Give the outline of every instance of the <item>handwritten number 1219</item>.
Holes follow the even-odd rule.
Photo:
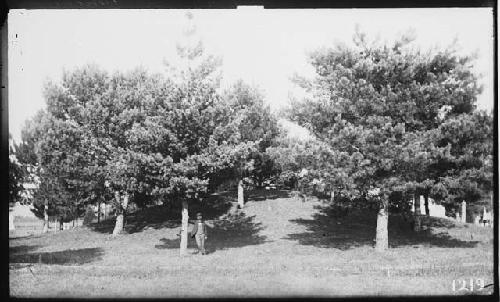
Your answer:
[[[476,278],[475,283],[473,278],[468,279],[470,280],[461,279],[463,280],[453,280],[452,287],[453,291],[463,291],[461,290],[469,291],[480,290],[484,288],[484,280],[482,279],[477,279]],[[473,287],[478,286],[475,288]]]

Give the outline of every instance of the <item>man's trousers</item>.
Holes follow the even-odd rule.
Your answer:
[[[205,252],[205,235],[203,234],[196,234],[195,237],[199,252],[200,251],[203,255]]]

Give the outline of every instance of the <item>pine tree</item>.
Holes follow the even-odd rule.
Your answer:
[[[444,121],[440,116],[444,108],[448,108],[446,119],[460,118],[473,112],[477,96],[481,90],[477,83],[477,78],[471,71],[472,57],[460,56],[451,48],[441,51],[422,52],[412,46],[412,35],[404,35],[391,45],[368,41],[365,34],[357,31],[353,39],[354,47],[338,44],[331,48],[324,48],[311,53],[310,60],[316,71],[316,79],[310,80],[297,77],[296,82],[308,91],[308,97],[301,101],[292,102],[288,117],[310,130],[325,147],[326,153],[316,152],[315,159],[323,164],[306,165],[313,173],[322,177],[331,187],[337,187],[340,194],[353,200],[377,203],[379,209],[377,221],[376,250],[388,249],[388,222],[389,197],[395,192],[407,193],[412,191],[423,190],[428,193],[435,184],[442,181],[431,164],[445,149],[433,144],[432,135]],[[398,203],[406,203],[405,199]]]

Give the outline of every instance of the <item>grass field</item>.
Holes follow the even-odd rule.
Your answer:
[[[191,217],[200,209],[214,226],[208,230],[208,255],[195,254],[195,241],[190,239],[188,256],[179,257],[178,240],[180,212],[179,208],[153,207],[129,216],[126,227],[127,233],[116,237],[110,236],[114,221],[107,221],[88,229],[77,229],[31,237],[10,239],[10,295],[17,297],[216,297],[396,295],[446,295],[487,294],[492,292],[493,287],[471,291],[459,290],[463,281],[483,279],[486,285],[493,283],[493,229],[455,223],[445,219],[425,219],[426,230],[416,233],[398,216],[391,216],[389,230],[391,249],[382,254],[373,250],[376,214],[367,210],[353,210],[346,214],[317,200],[303,202],[282,191],[264,193],[256,191],[251,194],[244,210],[234,210],[232,192],[215,196],[203,205],[197,204],[190,206]],[[453,292],[453,279],[457,288]]]

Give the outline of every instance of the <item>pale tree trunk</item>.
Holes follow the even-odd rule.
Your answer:
[[[379,206],[379,211],[377,217],[376,241],[376,251],[382,251],[388,249],[388,213],[389,215],[388,206],[388,200],[384,197]]]
[[[419,214],[421,215],[425,215],[425,200],[423,195],[419,195]]]
[[[127,220],[126,216],[127,210],[129,199],[129,194],[127,193],[126,192],[123,200],[123,214],[124,224],[126,224],[126,218]]]
[[[123,229],[123,213],[117,215],[114,229],[112,235],[115,236],[121,233]]]
[[[117,212],[116,220],[114,229],[112,234],[114,236],[120,233],[123,229],[123,211],[121,205],[121,197],[119,192],[117,190],[115,193],[115,198],[117,206],[116,212]]]
[[[414,223],[413,227],[414,231],[420,231],[421,229],[421,220],[420,213],[421,215],[420,208],[420,196],[416,193],[415,193],[413,198],[414,204]]]
[[[118,192],[115,192],[115,198],[117,199],[119,210],[117,214],[115,225],[112,235],[115,236],[119,234],[123,231],[124,223],[124,216],[128,205],[128,201],[129,197],[127,192],[124,195],[122,200],[122,198]]]
[[[15,231],[15,229],[14,218],[13,213],[9,213],[9,231]]]
[[[239,208],[243,208],[244,204],[244,194],[243,181],[241,178],[238,183],[238,204]]]
[[[189,217],[188,212],[188,204],[187,200],[183,200],[182,203],[182,216],[181,231],[180,238],[181,236],[180,245],[180,255],[183,256],[187,254],[188,236],[188,221]]]
[[[332,202],[333,204],[334,200],[334,196],[335,194],[333,190],[330,192],[330,202]]]
[[[44,224],[43,228],[42,233],[47,233],[49,228],[49,224],[48,207],[48,201],[46,201],[44,207]]]
[[[461,221],[462,223],[466,223],[466,202],[464,201],[462,202],[461,213]]]
[[[306,196],[304,180],[302,177],[299,181],[299,196],[303,197],[302,198],[302,202],[306,202],[307,200],[307,196]]]

